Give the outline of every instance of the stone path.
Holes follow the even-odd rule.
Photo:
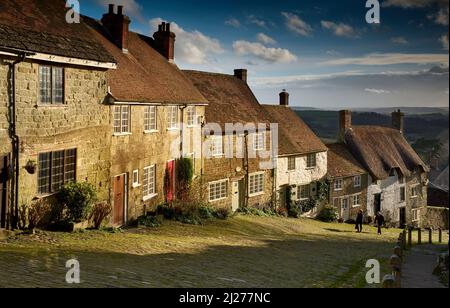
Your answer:
[[[438,277],[434,276],[432,273],[437,264],[439,254],[442,253],[443,246],[423,245],[414,247],[407,253],[403,267],[402,288],[446,288],[439,280]]]

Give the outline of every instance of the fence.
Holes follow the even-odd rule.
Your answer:
[[[427,233],[428,237],[427,242],[432,245],[435,238],[435,234],[437,234],[437,241],[442,244],[443,240],[443,233],[442,229],[438,229],[436,233],[432,228],[426,229],[427,230],[409,228],[408,230],[404,230],[399,236],[397,244],[394,248],[394,253],[391,257],[389,262],[391,269],[392,273],[383,277],[382,288],[401,288],[401,283],[402,267],[404,255],[405,250],[410,249],[415,243],[414,241],[416,238],[418,246],[427,241],[423,237],[424,233]],[[413,235],[417,234],[417,236]]]

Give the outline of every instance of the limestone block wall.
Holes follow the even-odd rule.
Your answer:
[[[364,214],[368,215],[367,199],[367,195],[369,180],[369,174],[365,174],[361,176],[361,187],[354,187],[354,177],[347,177],[343,179],[343,190],[334,190],[334,182],[331,183],[330,188],[330,203],[334,205],[338,208],[338,212],[341,213],[341,203],[337,201],[341,198],[349,198],[350,212],[350,219],[356,219],[359,210],[363,210]],[[360,206],[356,207],[353,207],[352,201],[351,197],[355,195],[360,195]]]
[[[10,152],[11,151],[11,147],[8,135],[8,121],[7,117],[8,111],[7,106],[8,108],[8,84],[7,80],[8,72],[8,68],[7,63],[4,63],[0,58],[0,156]]]

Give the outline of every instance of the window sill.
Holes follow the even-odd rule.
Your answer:
[[[250,199],[251,197],[255,197],[260,196],[265,194],[265,192],[258,192],[260,193],[250,194],[249,195]]]
[[[141,184],[134,184],[133,183],[132,188],[137,188],[141,187]]]
[[[334,189],[334,192],[341,192],[344,190],[342,189]]]
[[[166,130],[170,132],[173,131],[178,131],[181,129],[177,128],[169,128]]]
[[[113,136],[115,137],[119,137],[130,136],[133,134],[131,133],[114,133]]]
[[[411,196],[411,199],[418,199],[420,197],[418,196]]]
[[[187,128],[198,128],[201,126],[199,125],[187,125]]]
[[[38,199],[43,199],[51,197],[56,195],[57,193],[56,191],[55,193],[39,194],[35,197]]]
[[[225,200],[228,198],[226,197],[222,198],[213,200],[209,200],[209,203],[214,203]]]
[[[317,166],[313,166],[315,167],[307,167],[306,169],[307,171],[311,170],[315,170]]]
[[[144,134],[154,134],[159,133],[159,130],[148,130],[150,131],[144,130]]]
[[[65,104],[45,104],[39,103],[34,107],[39,108],[66,108],[70,107],[68,105],[64,103]]]
[[[361,207],[361,205],[353,205],[352,208],[356,208]]]
[[[151,194],[151,195],[143,197],[143,201],[145,202],[150,200],[153,199],[159,195],[157,194]]]

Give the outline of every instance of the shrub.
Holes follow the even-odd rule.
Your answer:
[[[284,217],[288,217],[289,215],[287,208],[283,207],[278,207],[276,212],[278,216]]]
[[[299,202],[299,206],[302,213],[307,213],[311,211],[317,207],[317,201],[313,198],[309,198],[311,199],[301,201]]]
[[[198,208],[198,213],[201,219],[209,220],[214,218],[216,214],[216,210],[213,208],[205,206],[202,206]]]
[[[213,214],[215,218],[223,220],[225,220],[229,218],[231,214],[231,210],[230,209],[225,207],[223,207],[215,209],[214,214]]]
[[[318,220],[325,222],[336,222],[338,219],[339,218],[338,213],[336,208],[330,205],[326,205],[321,211],[317,217]]]
[[[96,194],[95,190],[91,184],[87,183],[69,183],[62,188],[57,197],[59,202],[67,207],[67,213],[68,219],[75,223],[79,223],[88,218],[93,204],[96,200]]]
[[[41,226],[41,224],[45,219],[48,215],[51,210],[50,204],[41,199],[39,200],[34,201],[28,209],[28,228],[29,230],[33,230],[40,226]]]
[[[161,220],[157,217],[153,216],[140,216],[137,221],[138,227],[155,228],[160,227],[162,224]]]
[[[103,222],[112,212],[112,207],[109,203],[105,202],[99,202],[94,205],[90,216],[89,219],[93,224],[96,230],[100,229],[101,226]]]
[[[288,216],[292,218],[300,218],[302,213],[300,206],[296,203],[294,203],[290,205],[288,209]]]

